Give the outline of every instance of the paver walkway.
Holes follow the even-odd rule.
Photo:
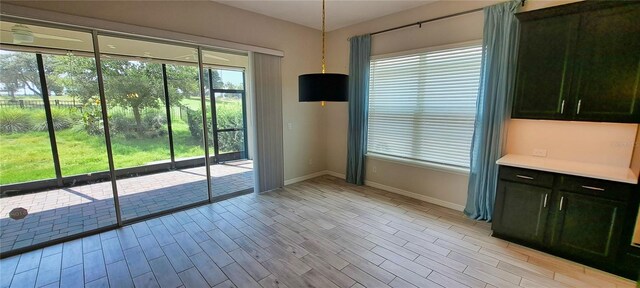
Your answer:
[[[3,252],[102,227],[116,223],[111,181],[92,184],[0,198],[0,251]],[[206,187],[206,172],[204,167],[191,168],[124,179],[117,181],[119,197],[123,221],[208,199]],[[250,189],[254,186],[252,161],[245,160],[225,163],[211,166],[212,186],[214,196]],[[26,218],[19,220],[9,219],[9,212],[16,207],[26,208],[29,214]]]

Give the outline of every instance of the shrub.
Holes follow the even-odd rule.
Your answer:
[[[203,137],[202,130],[202,116],[201,112],[187,108],[187,122],[191,136],[196,140],[200,142]],[[209,143],[210,147],[213,142],[213,136],[211,132],[212,123],[209,120],[207,123]],[[207,117],[210,118],[210,113],[207,113]]]
[[[82,122],[85,130],[88,134],[93,135],[104,135],[104,129],[101,108],[97,100],[93,100],[91,101],[87,101],[83,107],[83,111]]]
[[[31,114],[33,113],[28,110],[19,108],[0,108],[0,133],[15,133],[26,132],[30,130],[32,126],[32,119]]]
[[[64,108],[52,107],[51,110],[52,118],[55,131],[67,129],[72,127],[76,124],[80,122],[81,117],[77,109],[73,108]],[[43,110],[39,110],[38,112],[33,114],[34,119],[33,120],[34,124],[33,129],[37,131],[47,131],[48,127],[46,119],[46,112]]]
[[[217,110],[217,124],[221,129],[230,128],[243,128],[243,118],[241,102],[237,101],[219,101],[216,106]],[[222,132],[218,133],[219,149],[221,153],[244,150],[244,135],[243,131],[231,131],[227,132]],[[192,137],[197,140],[202,139],[202,117],[199,111],[188,109],[187,112],[187,120],[190,132]],[[207,121],[209,146],[213,148],[213,140],[212,125],[211,121]],[[212,119],[209,110],[207,114],[208,119]]]
[[[166,127],[167,121],[166,115],[163,110],[157,109],[146,109],[141,116],[141,125],[142,133],[138,133],[137,126],[133,113],[127,110],[122,110],[112,109],[109,118],[109,123],[110,131],[117,135],[121,135],[127,138],[151,138],[163,136],[167,133]]]

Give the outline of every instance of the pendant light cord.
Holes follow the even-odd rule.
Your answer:
[[[325,0],[323,0],[322,3],[322,73],[324,74],[326,69],[325,58]]]

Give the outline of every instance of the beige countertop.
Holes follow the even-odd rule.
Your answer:
[[[638,175],[628,167],[619,167],[571,161],[554,159],[524,155],[508,154],[498,160],[496,163],[500,165],[538,170],[558,173],[613,181],[634,184],[638,184]]]

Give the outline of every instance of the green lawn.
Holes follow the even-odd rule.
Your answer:
[[[0,184],[17,183],[38,180],[55,178],[49,138],[47,132],[28,132],[26,133],[4,134],[0,135]],[[63,177],[109,170],[106,154],[106,148],[103,137],[90,135],[82,130],[67,129],[56,132],[56,136]],[[112,147],[116,169],[139,166],[158,161],[165,161],[170,159],[168,136],[148,139],[126,139],[117,135],[112,135]],[[204,151],[199,142],[192,137],[186,124],[181,121],[173,121],[174,148],[176,159],[204,155]]]

